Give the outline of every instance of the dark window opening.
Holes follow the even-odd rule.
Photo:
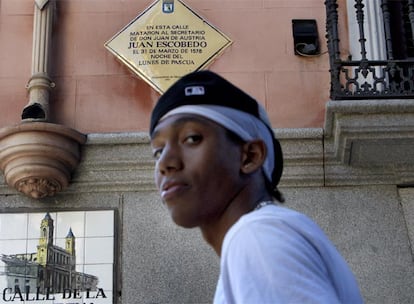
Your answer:
[[[409,16],[409,9],[408,0],[390,0],[392,1],[387,1],[390,14],[390,27],[392,46],[392,52],[395,59],[399,59],[403,60],[405,59],[414,58],[413,26],[410,21]]]

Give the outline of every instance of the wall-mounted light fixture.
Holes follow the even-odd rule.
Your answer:
[[[310,19],[292,19],[292,26],[294,42],[294,51],[295,55],[304,56],[318,56],[320,53],[319,38],[317,25],[316,20]]]

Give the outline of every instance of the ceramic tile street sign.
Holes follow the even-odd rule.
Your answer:
[[[133,71],[160,93],[164,91],[183,75],[206,67],[229,46],[232,42],[227,36],[217,29],[196,13],[180,0],[157,0],[106,43],[105,47]]]
[[[114,304],[113,288],[114,284],[114,251],[115,221],[114,210],[94,211],[35,212],[31,213],[0,213],[0,303],[62,304]]]

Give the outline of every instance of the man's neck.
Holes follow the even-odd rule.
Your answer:
[[[219,257],[221,254],[222,243],[227,232],[242,216],[252,211],[260,202],[272,200],[272,198],[265,188],[259,189],[255,187],[247,187],[240,192],[238,196],[229,203],[221,215],[216,221],[207,223],[206,225],[201,225],[200,228],[204,239],[215,251]]]

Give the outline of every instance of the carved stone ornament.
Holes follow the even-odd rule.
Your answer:
[[[21,180],[16,183],[16,190],[26,194],[31,197],[36,198],[42,198],[48,196],[52,196],[62,189],[61,185],[59,182],[46,179],[42,178],[37,178],[29,177]]]
[[[68,186],[73,171],[80,161],[80,146],[86,142],[86,136],[74,130],[61,125],[42,122],[30,122],[4,128],[0,129],[0,169],[4,172],[5,180],[10,187],[12,187],[30,197],[37,199],[54,195]]]

